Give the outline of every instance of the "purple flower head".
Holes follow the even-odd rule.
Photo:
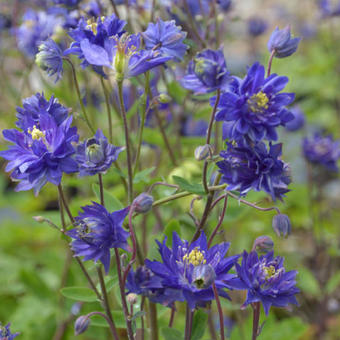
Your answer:
[[[235,275],[228,273],[238,259],[238,255],[230,257],[225,257],[229,247],[230,243],[222,243],[214,246],[208,250],[206,237],[203,232],[199,238],[190,245],[188,241],[182,241],[175,231],[173,236],[171,249],[166,246],[166,239],[161,243],[157,241],[162,259],[162,262],[146,260],[145,264],[155,275],[161,278],[161,283],[164,288],[169,288],[177,290],[181,293],[181,297],[180,301],[186,300],[190,308],[194,309],[197,305],[214,299],[212,287],[206,287],[201,280],[197,281],[198,274],[196,267],[203,265],[210,265],[215,272],[216,277],[214,281],[220,295],[224,297],[229,297],[223,289],[227,288],[231,289],[232,287],[229,283]]]
[[[262,35],[266,30],[268,26],[266,21],[261,18],[251,18],[248,22],[248,32],[250,36],[256,37]]]
[[[68,117],[69,109],[59,103],[57,99],[53,96],[48,100],[45,99],[44,94],[38,93],[34,95],[23,100],[22,107],[17,107],[17,119],[16,126],[21,129],[25,131],[29,129],[33,129],[33,125],[39,125],[39,122],[42,116],[52,117],[58,126]]]
[[[46,13],[42,11],[36,12],[31,9],[26,11],[23,17],[23,22],[20,27],[16,31],[16,36],[19,50],[21,50],[28,58],[33,58],[38,51],[38,47],[40,43],[44,41],[53,35],[59,27],[62,27],[63,23],[63,19],[54,15]]]
[[[10,328],[10,324],[5,325],[7,326],[2,326],[0,323],[0,340],[13,340],[15,338],[20,334],[18,333],[11,333]]]
[[[187,73],[181,80],[181,86],[198,94],[212,92],[218,89],[225,89],[228,84],[229,77],[223,52],[222,50],[213,50],[207,49],[198,53],[188,66]]]
[[[73,173],[79,170],[76,162],[73,158],[75,151],[72,143],[78,141],[77,127],[70,127],[72,120],[71,116],[58,125],[54,118],[49,115],[41,115],[36,125],[22,132],[15,129],[3,130],[4,139],[12,143],[7,150],[0,152],[0,156],[9,161],[6,167],[6,171],[12,171],[11,176],[12,180],[21,182],[16,186],[16,191],[29,190],[33,188],[36,195],[45,184],[49,182],[55,185],[59,185],[61,181],[63,172],[68,173]]]
[[[79,166],[79,176],[91,176],[100,173],[105,173],[110,167],[114,161],[116,161],[119,154],[124,148],[115,146],[109,143],[107,139],[104,135],[101,130],[98,129],[94,137],[88,139],[82,143],[77,146],[76,154],[75,158]]]
[[[295,295],[300,292],[296,285],[295,277],[298,271],[290,271],[286,272],[283,263],[284,259],[278,256],[274,258],[272,251],[259,257],[255,251],[248,253],[244,250],[241,266],[237,263],[235,264],[238,276],[234,283],[240,289],[247,289],[247,298],[243,305],[244,308],[249,304],[256,302],[261,302],[264,308],[266,315],[268,315],[271,306],[282,307],[286,307],[289,303],[298,305]]]
[[[217,4],[218,3],[221,10],[225,12],[228,12],[232,7],[232,1],[230,0],[217,0]]]
[[[243,140],[256,142],[263,139],[272,140],[277,140],[276,126],[284,125],[295,117],[287,110],[286,106],[292,103],[295,97],[293,93],[281,93],[288,81],[287,77],[280,76],[273,74],[266,78],[264,67],[257,62],[248,69],[248,73],[244,79],[234,78],[233,86],[231,90],[222,94],[218,106],[217,112],[215,118],[218,121],[223,121],[227,122],[224,127],[224,137],[238,141]],[[211,106],[215,104],[216,97],[211,98]]]
[[[101,16],[102,10],[101,5],[102,7],[102,5],[101,1],[93,0],[88,3],[87,3],[82,6],[84,11],[86,12],[88,17],[97,17]]]
[[[188,47],[183,41],[186,36],[186,32],[182,32],[181,27],[176,26],[175,21],[165,21],[158,19],[156,23],[149,23],[146,31],[142,33],[143,38],[145,43],[145,48],[148,50],[153,50],[158,51],[164,56],[168,56],[172,57],[177,61],[181,61]]]
[[[94,204],[82,207],[83,211],[76,217],[77,227],[72,229],[67,232],[67,235],[73,239],[71,245],[72,249],[76,256],[83,256],[85,261],[92,260],[96,263],[99,259],[104,266],[106,274],[109,272],[111,255],[110,254],[110,250],[114,248],[120,248],[128,251],[128,245],[127,240],[129,233],[123,229],[122,224],[129,211],[129,207],[110,213],[101,205],[95,202],[91,202]]]
[[[272,33],[269,40],[267,45],[269,52],[275,51],[275,57],[280,58],[288,57],[294,53],[297,49],[301,38],[297,37],[298,38],[291,38],[290,26],[288,24],[284,29],[280,30],[277,26]]]
[[[223,160],[216,163],[222,176],[221,183],[228,183],[227,190],[234,190],[239,191],[241,196],[246,195],[248,191],[252,190],[257,191],[263,191],[271,195],[274,201],[277,199],[281,200],[285,193],[289,191],[287,186],[290,182],[289,171],[288,165],[280,159],[282,148],[282,144],[269,145],[269,150],[263,142],[259,142],[252,147],[246,144],[232,144],[228,143],[228,149],[219,153]]]
[[[75,7],[79,4],[81,0],[52,0],[55,4],[59,5],[63,5],[67,7]]]
[[[39,53],[36,54],[36,62],[38,66],[42,69],[47,72],[48,76],[56,75],[55,82],[56,82],[62,77],[63,71],[63,64],[62,55],[63,53],[61,49],[52,39],[48,39],[39,46]]]
[[[310,137],[306,137],[303,141],[303,152],[306,159],[310,162],[316,164],[321,165],[332,171],[338,172],[339,170],[337,163],[340,157],[340,141],[338,140],[334,141],[332,136],[322,136],[317,133]]]
[[[290,110],[290,111],[294,117],[294,118],[285,125],[286,130],[292,132],[300,130],[305,124],[305,117],[304,113],[300,108],[299,106],[295,105]]]
[[[337,3],[336,6],[332,6],[331,1],[329,0],[319,0],[318,3],[320,9],[323,17],[325,18],[335,16],[339,16],[340,14],[340,2]]]

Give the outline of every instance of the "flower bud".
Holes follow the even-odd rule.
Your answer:
[[[196,286],[197,288],[201,289],[205,289],[210,287],[215,280],[216,276],[215,270],[214,269],[211,265],[207,264],[202,264],[204,265],[199,265],[194,267],[192,277],[192,281]]]
[[[159,103],[165,104],[171,102],[172,98],[167,94],[165,93],[161,93],[157,98]]]
[[[138,296],[136,295],[138,294],[131,293],[127,295],[127,302],[132,305],[135,304],[136,304]]]
[[[134,210],[138,213],[147,213],[152,207],[153,202],[154,200],[152,196],[148,194],[144,193],[142,193],[135,198],[133,202]]]
[[[268,236],[261,236],[257,238],[256,239],[253,244],[253,248],[251,249],[264,253],[266,253],[272,250],[273,250],[274,244],[273,240]]]
[[[87,329],[90,323],[90,320],[88,316],[86,315],[84,315],[77,318],[74,325],[75,335],[79,335],[85,332]]]
[[[47,220],[42,216],[33,216],[33,218],[36,222],[41,223],[45,222]]]
[[[291,224],[290,220],[288,216],[284,214],[278,214],[274,216],[272,222],[272,226],[277,235],[280,237],[281,235],[285,237],[291,233]]]
[[[206,144],[202,146],[198,146],[195,150],[194,155],[195,155],[195,159],[199,161],[204,160],[207,158],[208,158],[211,153],[211,149],[210,145]]]

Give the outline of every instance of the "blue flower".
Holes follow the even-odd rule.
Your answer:
[[[259,142],[252,147],[246,144],[233,145],[228,143],[228,149],[219,153],[223,160],[216,163],[222,176],[221,183],[228,183],[227,190],[235,190],[240,192],[240,195],[246,195],[248,191],[252,190],[257,191],[264,191],[271,195],[273,200],[279,199],[282,200],[282,196],[289,191],[287,186],[290,182],[288,165],[279,159],[281,155],[282,148],[282,144],[270,145],[269,150],[263,142]]]
[[[186,36],[186,32],[182,32],[181,27],[176,26],[175,21],[165,21],[158,19],[156,23],[149,23],[146,31],[142,33],[143,38],[145,43],[145,49],[150,50],[160,51],[162,55],[167,56],[173,57],[178,61],[182,60],[185,53],[188,47],[183,42]]]
[[[59,46],[52,39],[48,39],[39,46],[39,53],[36,54],[36,62],[38,66],[42,69],[47,72],[48,76],[56,75],[55,83],[62,77],[63,71],[63,58],[62,60],[63,53]]]
[[[79,3],[82,0],[52,0],[55,4],[59,5],[63,5],[69,7],[76,7]]]
[[[109,143],[107,139],[102,132],[102,131],[98,129],[94,137],[88,139],[84,142],[78,145],[76,151],[76,158],[75,158],[79,165],[79,176],[90,176],[94,175],[98,173],[105,173],[110,167],[114,161],[116,161],[119,154],[124,148],[115,146]]]
[[[44,116],[48,116],[53,118],[58,126],[68,117],[69,109],[60,104],[57,99],[53,96],[48,100],[45,99],[44,94],[38,93],[34,95],[23,100],[23,107],[17,107],[17,119],[16,126],[21,129],[25,131],[32,129],[34,125],[38,125],[41,117]]]
[[[224,297],[229,297],[223,289],[227,288],[231,289],[232,287],[229,283],[235,275],[228,273],[238,259],[238,255],[230,257],[225,257],[229,247],[230,243],[224,243],[216,245],[208,249],[206,237],[203,232],[199,238],[190,245],[188,241],[182,241],[174,231],[172,242],[172,250],[166,246],[166,239],[161,243],[156,240],[163,262],[146,260],[145,264],[156,276],[160,277],[163,288],[169,288],[177,290],[181,293],[181,297],[178,301],[186,300],[190,308],[194,309],[197,305],[214,299],[212,287],[203,287],[202,279],[195,280],[198,276],[194,273],[197,267],[204,265],[210,265],[215,272],[215,284],[220,295]]]
[[[93,260],[94,262],[101,261],[104,266],[106,274],[109,272],[111,259],[110,250],[114,248],[120,248],[128,251],[128,245],[127,240],[129,233],[123,229],[122,224],[129,211],[129,207],[110,213],[101,205],[93,201],[92,204],[81,208],[84,210],[76,218],[77,227],[66,232],[72,239],[71,247],[75,254],[75,256],[84,256],[84,261]]]
[[[257,62],[250,67],[244,80],[234,77],[231,90],[222,94],[218,105],[218,109],[215,118],[218,121],[225,121],[229,124],[225,125],[227,137],[234,140],[258,141],[264,139],[273,140],[277,140],[276,126],[284,125],[294,117],[285,106],[291,104],[294,99],[294,93],[280,93],[288,82],[289,78],[273,74],[265,79],[265,68]],[[216,98],[211,98],[211,105],[214,105]]]
[[[188,66],[187,73],[181,80],[181,86],[198,94],[212,92],[218,89],[225,89],[228,84],[229,77],[223,52],[222,50],[213,50],[207,49],[198,53]]]
[[[332,136],[322,136],[317,133],[313,136],[308,138],[306,137],[303,141],[303,151],[304,155],[309,162],[316,164],[321,165],[332,171],[338,172],[339,170],[337,163],[340,157],[340,141],[338,140],[334,141]]]
[[[275,57],[280,58],[287,57],[291,55],[297,50],[299,42],[300,42],[301,38],[297,37],[298,38],[291,38],[290,26],[289,25],[280,31],[278,27],[273,31],[271,35],[267,45],[269,52],[275,51]]]
[[[256,37],[264,33],[266,30],[268,26],[266,22],[261,18],[251,18],[248,22],[248,32],[250,36]]]
[[[18,333],[14,333],[12,334],[10,330],[10,324],[8,324],[5,326],[1,326],[1,323],[0,325],[0,340],[12,340],[18,336],[20,334]]]
[[[227,12],[231,9],[232,5],[232,1],[230,0],[217,0],[217,4],[218,3],[220,8],[225,12]]]
[[[339,16],[340,14],[340,2],[339,2],[334,6],[333,7],[330,1],[331,0],[321,0],[317,2],[322,13],[322,16],[325,17]]]
[[[15,129],[3,130],[4,139],[14,144],[10,146],[7,150],[0,152],[0,156],[9,161],[5,171],[12,171],[11,176],[12,180],[20,182],[16,188],[17,191],[34,189],[36,196],[42,187],[48,182],[58,186],[61,181],[63,172],[68,173],[72,173],[78,171],[78,167],[76,162],[73,158],[75,151],[72,142],[78,142],[77,127],[70,127],[72,120],[72,116],[65,119],[59,126],[51,115],[41,115],[36,125],[22,132]]]
[[[292,120],[285,124],[285,129],[291,132],[292,132],[300,130],[305,124],[305,117],[304,113],[300,108],[299,106],[295,105],[290,110],[290,111],[294,117]]]
[[[298,271],[290,271],[286,272],[283,263],[284,259],[278,256],[274,258],[272,251],[264,255],[259,258],[255,251],[248,253],[244,250],[241,266],[237,263],[235,264],[238,276],[234,283],[240,289],[247,289],[247,298],[243,305],[244,307],[255,302],[261,302],[264,308],[266,315],[268,315],[271,306],[282,307],[286,307],[289,303],[298,305],[295,295],[300,292],[296,285],[295,277]]]

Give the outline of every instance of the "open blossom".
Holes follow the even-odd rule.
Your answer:
[[[220,156],[224,159],[216,163],[222,176],[221,183],[228,183],[227,190],[235,190],[239,191],[240,195],[246,195],[248,191],[252,190],[257,191],[263,191],[271,195],[273,200],[280,199],[289,191],[287,187],[290,182],[289,171],[288,165],[281,160],[282,144],[269,145],[269,149],[262,141],[253,146],[245,144],[228,144],[227,150],[221,152]]]
[[[12,340],[18,336],[20,334],[18,333],[11,333],[10,326],[10,324],[5,325],[7,326],[2,326],[0,323],[0,340]]]
[[[199,238],[190,245],[188,241],[180,239],[175,231],[173,236],[171,249],[166,246],[166,240],[161,243],[156,241],[159,247],[159,251],[163,262],[146,260],[145,265],[149,269],[157,276],[161,278],[162,287],[174,289],[181,293],[178,301],[186,301],[191,309],[194,309],[197,305],[214,299],[214,294],[211,285],[214,281],[220,295],[227,298],[228,296],[224,289],[227,288],[231,289],[233,287],[228,282],[235,276],[229,273],[229,271],[237,260],[238,256],[225,257],[230,245],[229,243],[222,243],[214,246],[208,249],[206,237],[203,232]],[[203,268],[205,266],[212,266],[208,268],[215,274],[213,280],[206,276],[207,271]]]
[[[283,265],[284,258],[278,256],[274,257],[272,251],[259,257],[255,251],[248,253],[244,250],[241,266],[237,262],[235,265],[237,272],[238,278],[234,280],[234,284],[239,286],[237,288],[247,290],[247,298],[243,305],[244,307],[255,302],[261,302],[264,308],[266,315],[268,315],[271,306],[280,307],[285,307],[289,304],[298,304],[295,295],[300,291],[296,286],[295,276],[297,275],[297,271],[286,271]]]
[[[182,32],[181,27],[176,26],[175,21],[165,21],[158,19],[155,24],[150,22],[146,31],[142,33],[143,38],[145,43],[145,48],[148,50],[152,49],[153,50],[159,51],[165,56],[169,56],[173,57],[178,61],[182,60],[185,53],[188,47],[183,42],[186,36],[186,32]]]
[[[129,233],[123,229],[122,224],[129,211],[129,207],[110,213],[106,209],[105,207],[95,202],[91,205],[88,205],[82,208],[83,210],[76,218],[77,227],[67,231],[67,235],[73,239],[71,246],[76,256],[84,256],[84,261],[93,260],[94,262],[101,261],[104,266],[105,272],[109,272],[111,259],[110,250],[114,248],[120,248],[128,251],[128,245],[127,240]]]
[[[218,106],[217,112],[215,118],[218,121],[224,121],[229,123],[225,125],[228,129],[226,136],[231,139],[235,140],[258,141],[263,139],[272,140],[278,140],[276,129],[279,125],[284,125],[295,117],[285,107],[293,102],[295,95],[292,93],[287,93],[281,92],[288,82],[288,78],[274,74],[265,78],[265,68],[257,62],[249,69],[245,78],[241,79],[234,77],[234,81],[230,90],[222,94]],[[216,100],[214,96],[211,100],[212,107]]]

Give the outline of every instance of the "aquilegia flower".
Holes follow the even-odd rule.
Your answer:
[[[66,119],[58,126],[54,118],[49,115],[41,115],[36,125],[21,132],[21,131],[14,129],[3,130],[4,139],[12,143],[7,150],[0,152],[0,156],[9,161],[6,167],[6,171],[12,171],[11,176],[12,180],[20,182],[16,187],[16,191],[28,190],[33,189],[36,195],[45,184],[49,182],[55,185],[59,185],[61,181],[63,172],[68,173],[73,173],[79,170],[76,162],[73,158],[75,151],[72,143],[78,141],[77,127],[70,127],[72,120],[72,116]]]
[[[290,26],[288,25],[284,29],[280,30],[277,26],[272,33],[269,40],[267,45],[269,52],[275,51],[275,57],[280,58],[287,57],[291,55],[297,50],[299,42],[302,39],[298,37],[294,38],[291,37]]]
[[[5,325],[7,326],[2,326],[0,323],[0,340],[13,340],[15,338],[20,334],[18,333],[11,333],[10,328],[10,324]]]
[[[286,130],[293,132],[300,130],[305,124],[305,117],[304,113],[298,105],[294,105],[290,110],[290,111],[294,117],[294,118],[285,125]]]
[[[246,195],[248,191],[252,190],[257,191],[264,191],[271,195],[274,201],[277,199],[281,200],[285,193],[289,191],[287,187],[290,182],[289,171],[288,165],[281,160],[282,144],[269,145],[269,150],[263,142],[259,142],[252,147],[246,144],[233,145],[228,143],[228,149],[219,153],[223,160],[216,163],[222,176],[221,183],[228,183],[227,190],[234,190],[239,191],[240,195]]]
[[[238,276],[234,283],[235,285],[237,284],[239,289],[247,289],[247,298],[243,305],[244,307],[255,302],[261,302],[267,316],[271,306],[282,307],[286,307],[289,303],[298,305],[295,295],[300,292],[296,285],[295,277],[298,271],[290,271],[286,272],[283,263],[284,259],[278,256],[274,258],[272,251],[259,257],[255,251],[248,253],[244,250],[241,266],[237,263],[235,264]]]
[[[229,78],[225,58],[222,50],[213,50],[207,49],[197,53],[193,60],[189,63],[186,75],[181,80],[181,86],[198,94],[212,92],[218,89],[224,89],[227,87]]]
[[[88,139],[82,143],[77,146],[76,155],[76,160],[79,165],[79,175],[82,176],[94,175],[98,173],[105,173],[110,167],[114,161],[116,161],[119,154],[124,148],[115,146],[109,143],[107,139],[104,135],[101,130],[98,129],[94,137]]]
[[[145,264],[156,276],[160,277],[163,288],[170,288],[178,290],[181,294],[179,301],[186,300],[190,308],[194,309],[197,304],[206,302],[215,299],[211,285],[214,281],[220,295],[224,297],[229,297],[223,289],[227,288],[231,289],[233,287],[228,283],[235,275],[228,273],[239,257],[239,255],[224,258],[231,243],[222,243],[214,246],[208,250],[206,237],[203,232],[199,238],[190,245],[188,241],[182,241],[174,231],[172,242],[172,250],[166,246],[166,238],[162,243],[156,241],[159,247],[159,251],[162,258],[162,262],[146,260]],[[208,271],[203,267],[209,266]],[[213,280],[210,279],[212,274],[214,274]]]
[[[128,245],[127,240],[129,233],[123,229],[122,224],[129,211],[129,207],[110,213],[101,205],[93,201],[92,204],[81,208],[84,210],[76,218],[77,227],[67,231],[67,235],[73,239],[71,247],[75,254],[75,256],[84,256],[84,261],[93,260],[94,262],[101,261],[104,266],[105,272],[108,273],[110,268],[110,258],[111,260],[110,250],[114,248],[120,248],[128,251]]]
[[[39,52],[36,56],[36,62],[39,67],[43,70],[47,72],[48,76],[56,75],[55,83],[62,77],[63,71],[63,64],[62,55],[63,53],[61,49],[52,39],[48,39],[39,46]]]
[[[186,32],[182,32],[181,27],[177,27],[174,20],[169,21],[165,21],[158,19],[156,23],[149,23],[146,31],[142,33],[143,38],[145,43],[145,48],[148,50],[152,49],[153,50],[159,51],[165,56],[170,56],[174,58],[178,61],[182,60],[185,53],[188,47],[183,42],[186,36]]]
[[[266,21],[261,18],[255,17],[253,18],[251,18],[248,22],[248,32],[251,36],[255,37],[259,36],[265,32],[268,26]]]
[[[16,126],[21,129],[25,131],[32,129],[34,125],[39,125],[40,118],[43,116],[47,116],[52,117],[58,126],[67,118],[69,113],[69,109],[59,103],[57,99],[53,95],[48,101],[44,96],[44,94],[36,93],[36,94],[23,100],[22,107],[17,107],[17,116],[16,114],[17,119]]]
[[[224,127],[228,127],[227,137],[234,140],[258,141],[264,139],[273,140],[277,140],[276,126],[284,125],[295,117],[289,111],[285,106],[292,103],[294,99],[294,93],[281,93],[289,78],[273,74],[265,79],[265,68],[257,62],[253,66],[249,68],[247,75],[243,80],[235,77],[231,90],[222,94],[218,106],[217,112],[215,118],[218,121],[225,121],[229,123]],[[211,105],[214,106],[216,98],[214,96],[211,100]]]
[[[78,3],[82,0],[53,0],[54,3],[60,5],[64,5],[68,7],[74,7],[78,5]]]
[[[334,141],[332,136],[322,136],[316,133],[311,137],[303,139],[303,151],[304,155],[308,161],[312,163],[321,165],[332,171],[338,172],[338,168],[337,163],[340,157],[340,141],[338,140]]]

